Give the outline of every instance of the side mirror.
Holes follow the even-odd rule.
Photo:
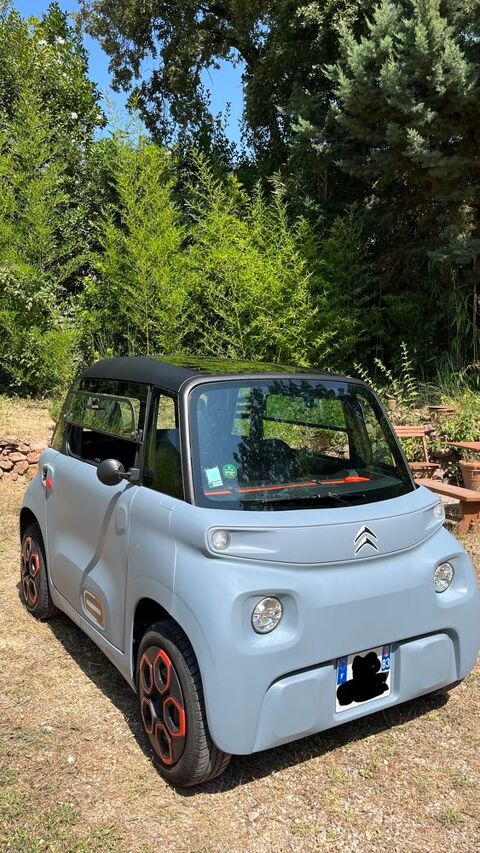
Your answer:
[[[129,469],[126,473],[122,463],[114,459],[105,459],[97,466],[97,478],[105,485],[112,486],[117,485],[123,480],[127,480],[131,482],[137,482],[139,479],[139,470],[134,468]]]

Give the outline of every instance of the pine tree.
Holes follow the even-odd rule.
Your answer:
[[[28,89],[19,93],[14,118],[0,130],[0,366],[10,384],[21,390],[39,393],[55,389],[65,378],[71,365],[66,364],[71,337],[66,320],[66,296],[64,284],[75,263],[79,263],[78,250],[73,237],[68,238],[69,214],[68,180],[55,140],[55,133],[46,119],[42,103],[35,93]]]
[[[190,191],[191,224],[186,262],[196,319],[195,332],[189,343],[191,350],[221,356],[307,365],[339,366],[353,351],[361,331],[359,319],[360,305],[352,305],[352,291],[344,292],[327,261],[327,243],[335,238],[333,230],[323,245],[318,243],[311,225],[302,217],[290,222],[284,199],[284,187],[275,181],[270,199],[258,188],[251,198],[233,175],[223,180],[214,176],[207,163],[201,158],[196,161],[196,180]]]
[[[472,273],[480,249],[478,211],[479,178],[476,157],[479,142],[478,113],[480,91],[478,69],[467,56],[466,41],[459,26],[458,7],[462,4],[444,5],[438,0],[382,0],[375,11],[367,36],[357,39],[350,27],[345,27],[342,38],[342,60],[329,69],[335,88],[335,101],[323,126],[311,127],[311,142],[361,186],[363,200],[378,253],[393,323],[399,323],[398,336],[417,330],[446,338],[453,303],[464,297],[468,319],[474,315],[476,298]],[[437,327],[425,328],[425,302],[435,299]],[[477,357],[478,328],[473,324],[468,348],[463,353],[463,359]],[[403,313],[395,313],[399,292],[403,297]],[[434,263],[442,265],[433,276],[431,272]]]
[[[184,238],[184,231],[180,215],[174,203],[172,178],[174,163],[171,153],[141,138],[134,144],[120,137],[113,140],[113,157],[115,165],[114,190],[117,201],[106,209],[102,225],[101,247],[96,274],[87,280],[86,291],[82,299],[84,346],[93,351],[150,355],[181,350],[191,317],[187,297],[181,255]]]
[[[88,174],[91,169],[94,130],[105,122],[98,105],[99,95],[93,83],[88,79],[86,57],[79,33],[68,24],[67,17],[54,2],[41,19],[23,20],[8,0],[0,0],[0,320],[2,332],[0,344],[0,384],[20,390],[41,393],[57,390],[75,368],[71,353],[73,303],[91,266],[96,237],[96,204],[99,192],[92,187]]]

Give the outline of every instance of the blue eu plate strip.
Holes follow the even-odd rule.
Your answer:
[[[347,671],[348,657],[346,656],[338,659],[337,670],[337,686],[346,682],[347,678]]]
[[[381,671],[386,672],[390,671],[391,665],[391,645],[389,644],[383,646],[382,651],[382,660]]]

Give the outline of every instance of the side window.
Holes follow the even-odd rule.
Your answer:
[[[121,462],[126,470],[135,465],[145,417],[147,391],[145,387],[120,382],[83,380],[80,386],[70,392],[63,410],[62,419],[66,429],[67,452],[85,461],[97,464],[107,458],[114,458]]]
[[[387,430],[383,429],[381,423],[376,416],[372,407],[366,400],[359,396],[359,402],[363,418],[363,422],[369,445],[367,458],[374,463],[387,465],[391,466],[396,464],[391,448],[388,443],[387,436],[391,433]]]
[[[180,438],[178,424],[178,417],[176,401],[170,396],[157,391],[152,398],[152,413],[149,426],[145,452],[144,475],[144,483],[147,487],[180,499],[184,497],[181,466],[180,445]]]

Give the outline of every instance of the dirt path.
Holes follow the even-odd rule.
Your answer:
[[[284,851],[296,850],[369,851],[477,851],[480,847],[480,668],[445,701],[427,698],[285,747],[247,758],[233,760],[225,775],[198,792],[176,793],[161,780],[143,751],[132,692],[98,650],[65,616],[44,624],[36,623],[21,606],[17,592],[18,571],[17,516],[22,488],[0,485],[0,526],[3,542],[0,565],[0,850],[25,851],[151,851],[164,848],[173,851]],[[470,541],[480,566],[480,542]]]

